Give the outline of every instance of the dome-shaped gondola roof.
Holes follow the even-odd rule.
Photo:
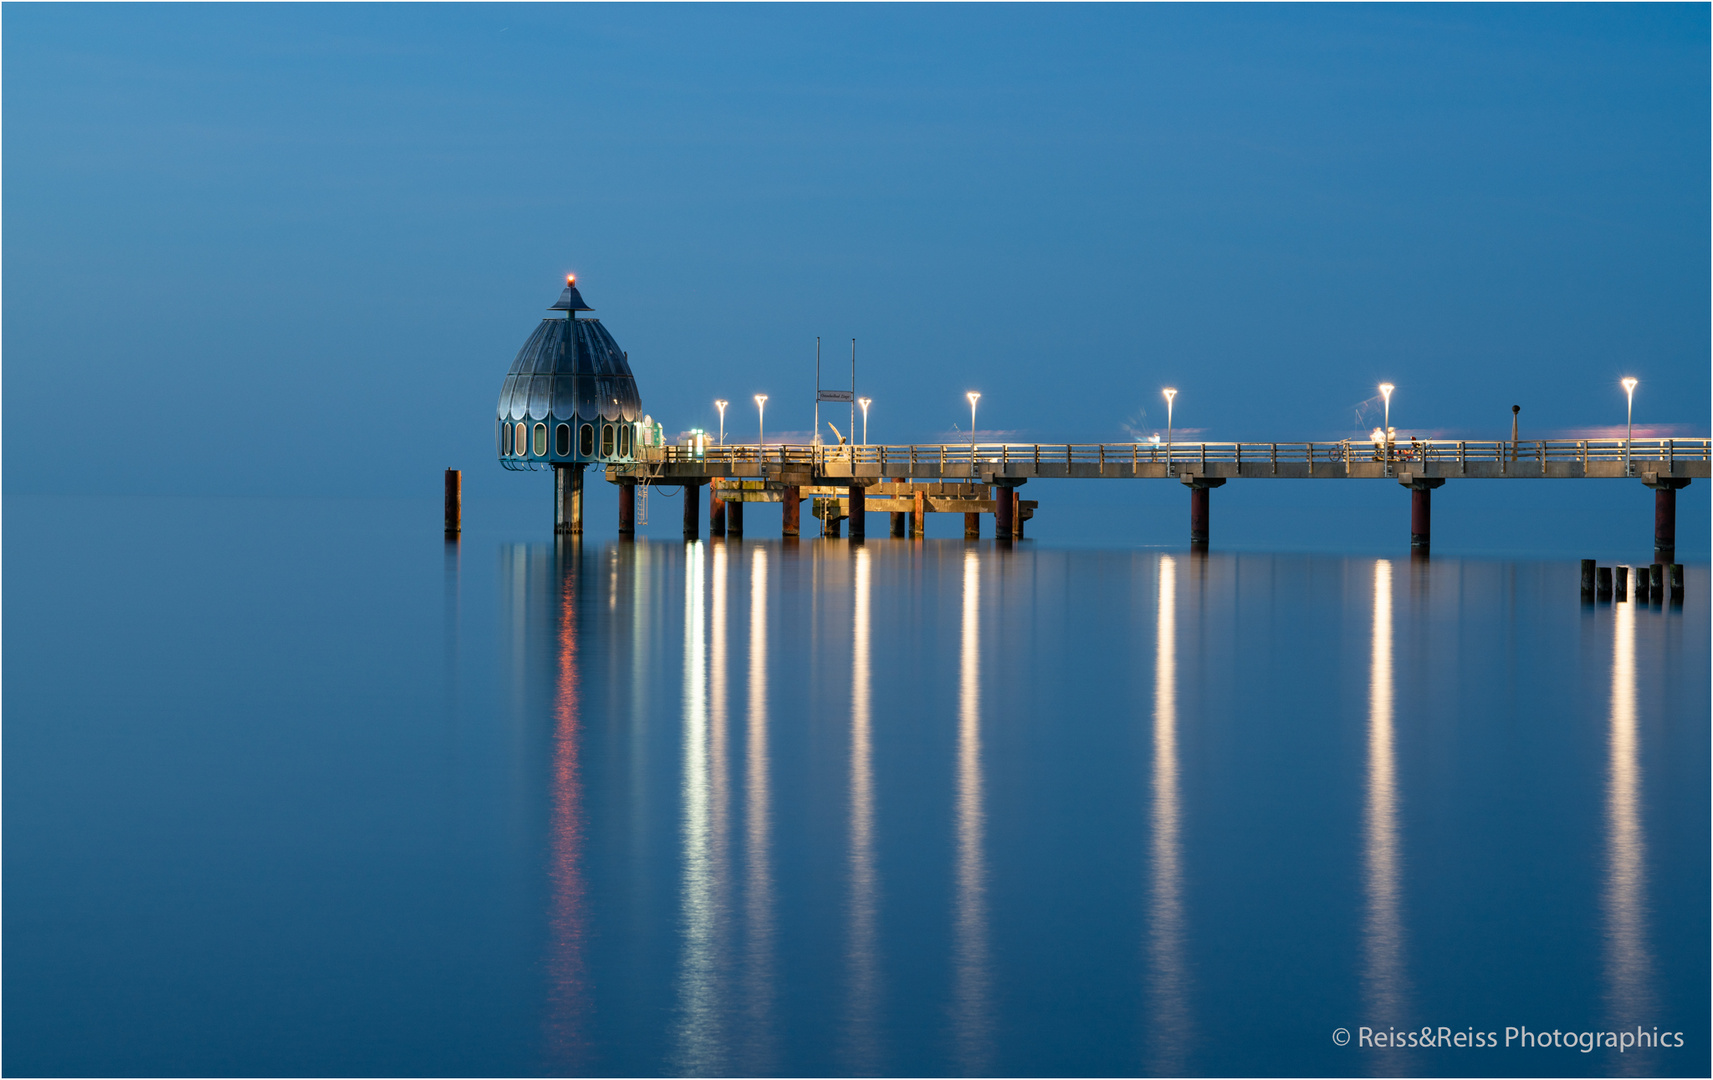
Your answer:
[[[498,417],[503,420],[543,420],[549,417],[568,421],[575,417],[585,420],[636,421],[641,417],[640,397],[626,354],[598,319],[575,318],[576,311],[590,311],[570,279],[558,302],[549,310],[563,310],[573,317],[544,319],[517,354],[506,377],[498,404]]]

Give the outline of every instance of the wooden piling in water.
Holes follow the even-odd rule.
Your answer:
[[[1613,567],[1614,598],[1615,602],[1627,602],[1629,587],[1629,567],[1625,565]]]
[[[788,485],[783,488],[782,509],[782,536],[794,538],[800,536],[800,488],[795,485]]]
[[[980,513],[967,512],[964,514],[965,524],[964,539],[974,540],[980,538]]]
[[[725,503],[726,523],[727,536],[734,538],[741,538],[744,533],[743,517],[744,503],[740,501],[734,501]]]
[[[1611,567],[1596,567],[1595,599],[1602,601],[1611,601],[1613,596],[1613,575]]]
[[[891,523],[891,536],[901,538],[906,536],[908,512],[894,511],[890,513]]]
[[[1662,604],[1665,599],[1665,565],[1657,562],[1649,566],[1649,604]]]
[[[918,488],[914,494],[914,501],[915,509],[913,513],[912,530],[913,538],[925,538],[926,506],[926,497],[924,489]]]
[[[724,538],[727,534],[727,504],[721,497],[718,489],[710,486],[710,497],[709,532],[710,538]]]
[[[1010,490],[1012,512],[1013,538],[1017,540],[1025,539],[1024,528],[1025,524],[1022,511],[1020,489],[1013,486]]]
[[[1671,603],[1680,605],[1684,598],[1684,572],[1682,564],[1673,563],[1668,566],[1669,588],[1669,598]]]
[[[449,468],[445,470],[445,489],[444,526],[446,535],[455,537],[461,533],[461,470]]]
[[[1583,559],[1580,563],[1580,592],[1584,601],[1593,602],[1595,595],[1596,567],[1596,561],[1592,559]]]
[[[849,536],[852,541],[863,541],[866,536],[866,513],[865,509],[866,489],[863,485],[852,483],[849,488],[848,495],[849,508],[848,515],[850,524]]]

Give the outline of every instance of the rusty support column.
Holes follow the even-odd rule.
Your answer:
[[[860,541],[866,539],[866,488],[862,485],[853,482],[849,488],[849,536],[852,541]]]
[[[1014,515],[1016,501],[1014,488],[1004,485],[995,485],[994,492],[995,518],[995,538],[1002,542],[1010,542],[1015,537]]]
[[[1675,561],[1675,508],[1676,484],[1662,483],[1655,486],[1655,561],[1668,564]]]
[[[913,537],[920,538],[925,538],[926,506],[926,498],[924,489],[919,488],[914,492],[915,508],[913,516]]]
[[[582,505],[583,483],[585,464],[560,462],[553,465],[555,485],[555,535],[582,535]]]
[[[699,490],[701,485],[693,483],[685,483],[682,487],[682,496],[684,501],[683,518],[684,540],[698,540],[700,536]]]
[[[444,529],[447,537],[455,537],[461,533],[461,471],[449,467],[445,472],[445,520]]]
[[[899,511],[895,511],[890,513],[891,523],[891,537],[906,537],[906,532],[908,513]]]
[[[1191,548],[1207,548],[1209,540],[1209,490],[1206,486],[1194,485],[1191,489],[1191,507],[1190,514]]]
[[[744,503],[740,501],[729,501],[725,503],[726,524],[727,536],[740,539],[744,533],[743,520]]]
[[[622,539],[635,538],[636,484],[634,480],[620,480],[618,487],[619,534]]]
[[[727,533],[727,518],[726,514],[727,504],[721,497],[719,489],[710,484],[710,497],[709,532],[710,538],[724,538]]]
[[[800,488],[795,485],[784,486],[782,508],[782,537],[798,537],[800,533]]]
[[[980,514],[966,512],[964,516],[965,522],[965,529],[964,538],[970,540],[980,539]]]
[[[1431,545],[1431,491],[1445,483],[1444,478],[1414,476],[1405,471],[1399,478],[1399,482],[1411,490],[1410,544],[1412,555],[1424,556],[1429,553]]]

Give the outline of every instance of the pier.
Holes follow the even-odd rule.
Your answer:
[[[925,513],[965,513],[967,536],[980,536],[979,515],[993,515],[996,539],[1017,539],[1039,502],[1020,500],[1016,489],[1032,480],[1149,480],[1177,482],[1189,489],[1192,546],[1209,543],[1210,490],[1236,480],[1387,480],[1410,490],[1410,546],[1424,552],[1431,546],[1431,492],[1451,480],[1564,479],[1632,479],[1655,490],[1655,552],[1667,563],[1675,556],[1675,493],[1694,479],[1713,477],[1713,439],[1604,439],[1511,441],[1419,440],[1385,446],[1359,441],[1149,443],[837,445],[763,444],[641,447],[633,461],[608,465],[605,478],[621,488],[621,532],[636,484],[683,487],[686,537],[700,536],[699,487],[711,487],[711,529],[728,532],[742,535],[741,506],[747,502],[783,502],[785,510],[784,534],[798,535],[801,499],[809,498],[826,535],[838,535],[839,523],[848,519],[853,539],[867,532],[861,515],[870,510],[893,513],[892,535],[923,535]]]

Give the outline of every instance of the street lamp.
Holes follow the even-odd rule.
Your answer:
[[[1171,475],[1172,461],[1172,428],[1173,406],[1175,397],[1178,392],[1175,388],[1166,388],[1162,392],[1167,402],[1168,412],[1167,455],[1168,475]]]
[[[867,446],[867,430],[868,410],[872,400],[868,398],[864,397],[857,400],[862,410],[863,416],[863,433],[862,444]]]
[[[1621,380],[1621,384],[1626,391],[1627,397],[1627,408],[1626,437],[1624,455],[1624,475],[1630,475],[1631,448],[1631,441],[1633,437],[1633,392],[1639,381],[1632,377],[1627,377]]]
[[[716,399],[714,403],[719,411],[720,418],[719,437],[719,445],[724,446],[724,419],[725,411],[728,405],[727,400]]]
[[[1390,475],[1390,461],[1392,445],[1392,431],[1389,421],[1389,404],[1390,396],[1395,388],[1391,383],[1383,383],[1378,386],[1384,398],[1383,425],[1385,471],[1386,475]]]
[[[965,397],[970,401],[971,408],[972,422],[971,433],[972,461],[973,461],[975,442],[975,423],[977,402],[981,394],[978,392],[968,392]]]
[[[765,403],[768,399],[768,395],[762,394],[756,394],[754,399],[758,406],[758,458],[764,443],[764,415]]]

